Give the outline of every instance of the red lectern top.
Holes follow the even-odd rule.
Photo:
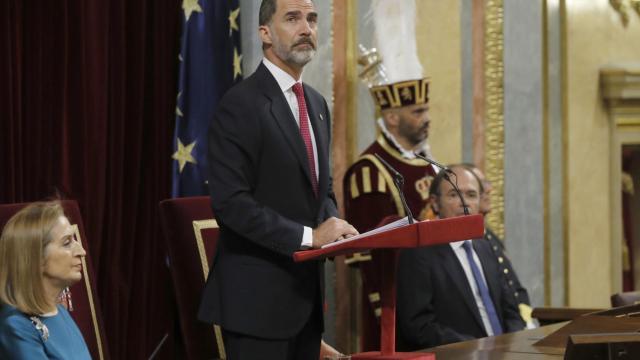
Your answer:
[[[462,240],[484,238],[484,220],[482,215],[472,215],[443,219],[439,219],[419,222],[371,235],[319,249],[299,251],[294,254],[294,260],[298,262],[350,254],[375,249],[385,249],[381,255],[386,258],[383,262],[381,298],[382,313],[381,320],[381,351],[356,354],[352,355],[352,359],[367,360],[377,359],[394,360],[399,359],[428,360],[435,359],[435,354],[403,353],[395,352],[395,312],[396,298],[395,283],[398,249],[420,247],[448,243]]]

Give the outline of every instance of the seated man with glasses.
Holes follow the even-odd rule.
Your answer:
[[[517,306],[504,285],[489,242],[469,240],[446,244],[405,250],[401,252],[398,268],[397,291],[397,317],[398,347],[403,350],[416,350],[445,344],[521,330],[525,327]],[[444,179],[445,172],[441,171],[434,179],[430,187],[431,206],[440,219],[465,215],[463,205],[453,186]],[[458,186],[471,215],[479,213],[480,199],[480,185],[476,177],[464,166],[452,165],[450,179]]]

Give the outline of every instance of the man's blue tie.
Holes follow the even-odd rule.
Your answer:
[[[487,286],[483,280],[481,272],[473,258],[472,245],[470,241],[466,241],[462,244],[464,249],[477,286],[489,319],[494,335],[499,335],[503,333],[502,327],[498,318],[494,304],[490,296]]]

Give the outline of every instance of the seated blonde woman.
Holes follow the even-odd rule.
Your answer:
[[[78,328],[66,309],[57,303],[57,298],[65,288],[81,280],[82,276],[82,259],[86,254],[81,244],[75,239],[73,230],[59,202],[42,202],[29,205],[14,215],[7,223],[0,238],[0,359],[91,359],[88,349]]]

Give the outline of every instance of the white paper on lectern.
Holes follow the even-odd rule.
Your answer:
[[[340,240],[330,243],[323,245],[322,248],[326,248],[338,245],[344,243],[357,240],[364,237],[384,232],[398,228],[409,224],[409,220],[408,215],[407,217],[397,220],[393,222],[366,232],[346,239]]]

